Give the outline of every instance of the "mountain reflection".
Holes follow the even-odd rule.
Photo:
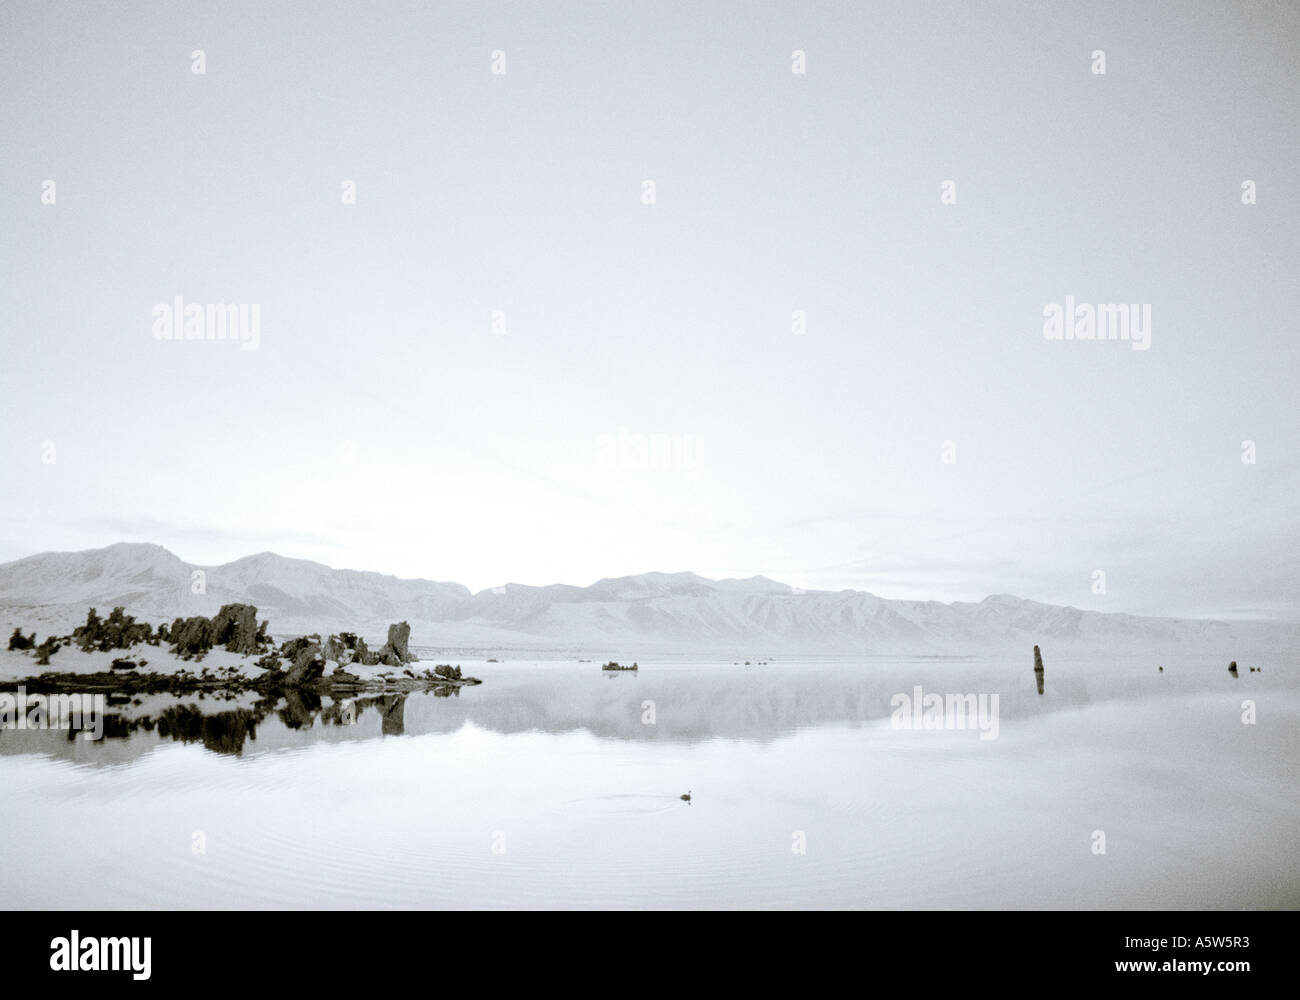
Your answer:
[[[443,687],[413,693],[378,693],[340,699],[299,691],[266,697],[258,693],[110,698],[101,741],[83,741],[72,731],[0,731],[0,754],[42,753],[89,764],[115,764],[132,760],[167,742],[196,745],[212,753],[235,757],[313,744],[455,732],[467,724],[494,733],[586,733],[600,739],[689,743],[720,739],[772,741],[809,727],[825,725],[890,725],[892,698],[921,686],[926,693],[997,693],[1003,721],[1113,698],[1127,698],[1201,687],[1199,672],[1131,673],[1113,664],[1062,665],[1051,690],[1042,694],[1019,661],[918,659],[902,661],[777,664],[757,666],[643,665],[639,675],[611,676],[591,667],[550,664],[481,670],[485,684],[472,688]],[[1217,681],[1222,670],[1205,676]]]

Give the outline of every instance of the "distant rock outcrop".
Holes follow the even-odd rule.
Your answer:
[[[95,650],[106,651],[117,649],[127,649],[139,642],[154,642],[153,626],[148,623],[137,623],[134,616],[126,615],[124,606],[115,606],[107,619],[100,619],[95,608],[90,608],[85,623],[74,630],[70,639],[84,652]]]
[[[370,650],[365,642],[363,638],[357,638],[355,652],[352,662],[364,666],[373,666],[378,665],[380,659],[378,654]]]
[[[39,665],[49,665],[50,662],[49,657],[58,652],[61,646],[54,636],[48,636],[35,650],[37,657],[36,663]]]
[[[387,642],[379,653],[379,662],[389,666],[401,666],[407,663],[415,661],[417,657],[410,653],[408,646],[411,629],[409,624],[404,621],[389,626]]]
[[[428,689],[441,698],[458,693],[461,687],[482,683],[477,678],[462,676],[460,668],[444,664],[418,674],[404,665],[419,659],[409,649],[410,626],[406,621],[389,625],[387,642],[378,653],[370,651],[357,633],[345,632],[322,639],[318,632],[290,639],[279,645],[266,634],[267,622],[258,625],[255,605],[234,603],[223,606],[215,617],[191,616],[155,630],[147,623],[138,623],[119,606],[104,620],[91,608],[84,624],[68,635],[48,637],[38,646],[17,627],[9,641],[10,649],[22,653],[35,652],[37,665],[49,666],[50,657],[71,641],[87,653],[130,648],[139,643],[157,645],[164,640],[173,644],[172,653],[185,661],[200,660],[217,644],[248,659],[259,674],[246,674],[240,666],[225,665],[196,672],[174,663],[169,671],[145,674],[137,670],[149,662],[142,658],[114,657],[108,670],[42,673],[37,679],[44,690],[106,690],[121,696],[159,693],[186,694],[221,691],[232,693],[258,691],[264,699],[283,698],[287,706],[281,714],[287,725],[310,725],[312,703],[318,707],[321,695],[351,696],[361,691],[405,692]],[[403,732],[401,701],[396,701],[385,708],[385,732]],[[401,678],[386,670],[372,676],[347,670],[343,664],[401,667]],[[326,676],[326,659],[334,659],[338,665],[332,675]]]
[[[301,687],[316,681],[324,674],[325,664],[320,644],[316,642],[310,642],[298,648],[285,677],[285,685],[289,687]]]
[[[169,640],[172,644],[174,653],[185,658],[206,654],[212,648],[212,621],[202,616],[193,616],[185,619],[177,618],[173,623],[169,631]]]
[[[323,655],[324,659],[334,661],[341,666],[350,661],[348,647],[336,635],[330,635],[324,644]]]
[[[213,646],[223,644],[227,650],[236,653],[250,655],[258,652],[260,632],[257,621],[257,608],[251,604],[225,604],[211,622],[211,642]]]

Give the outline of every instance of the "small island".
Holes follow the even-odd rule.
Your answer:
[[[638,665],[635,661],[629,666],[625,666],[613,661],[609,661],[601,667],[602,671],[616,672],[623,671],[638,671]]]
[[[344,632],[322,638],[319,632],[278,643],[267,634],[267,621],[257,622],[255,605],[227,604],[212,618],[195,616],[154,627],[116,607],[106,619],[90,608],[85,624],[67,635],[51,636],[39,643],[16,627],[8,643],[9,650],[34,655],[36,666],[51,666],[50,657],[65,648],[112,657],[107,670],[47,671],[19,682],[36,691],[105,690],[123,693],[260,692],[264,694],[304,691],[341,696],[372,692],[395,692],[455,688],[482,683],[478,678],[462,675],[460,667],[442,663],[418,672],[410,667],[419,658],[409,650],[410,625],[405,622],[389,625],[386,644],[374,651],[356,633]],[[244,662],[194,670],[187,664],[197,664],[216,648],[237,654]],[[133,652],[136,646],[157,647],[155,666],[165,665],[162,671],[142,671],[151,662]],[[326,673],[329,660],[336,662],[333,671]]]

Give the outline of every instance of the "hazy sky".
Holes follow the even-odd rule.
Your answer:
[[[1221,616],[1300,616],[1298,410],[1300,275],[1300,8],[1288,3],[416,3],[298,4],[11,3],[0,4],[0,318],[4,339],[0,559],[127,540],[158,541],[189,561],[213,564],[266,549],[341,566],[466,583],[589,583],[602,576],[680,569],[949,601],[1003,592],[1101,610]],[[1045,339],[1043,308],[1066,301],[1150,305],[1150,343]],[[226,340],[157,340],[154,304],[256,304],[257,350]],[[667,461],[641,462],[637,435],[658,435]]]

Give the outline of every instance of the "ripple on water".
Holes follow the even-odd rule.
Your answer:
[[[616,793],[570,799],[555,804],[549,811],[557,814],[599,818],[639,817],[657,815],[688,807],[690,803],[682,800],[679,795],[647,793]]]

